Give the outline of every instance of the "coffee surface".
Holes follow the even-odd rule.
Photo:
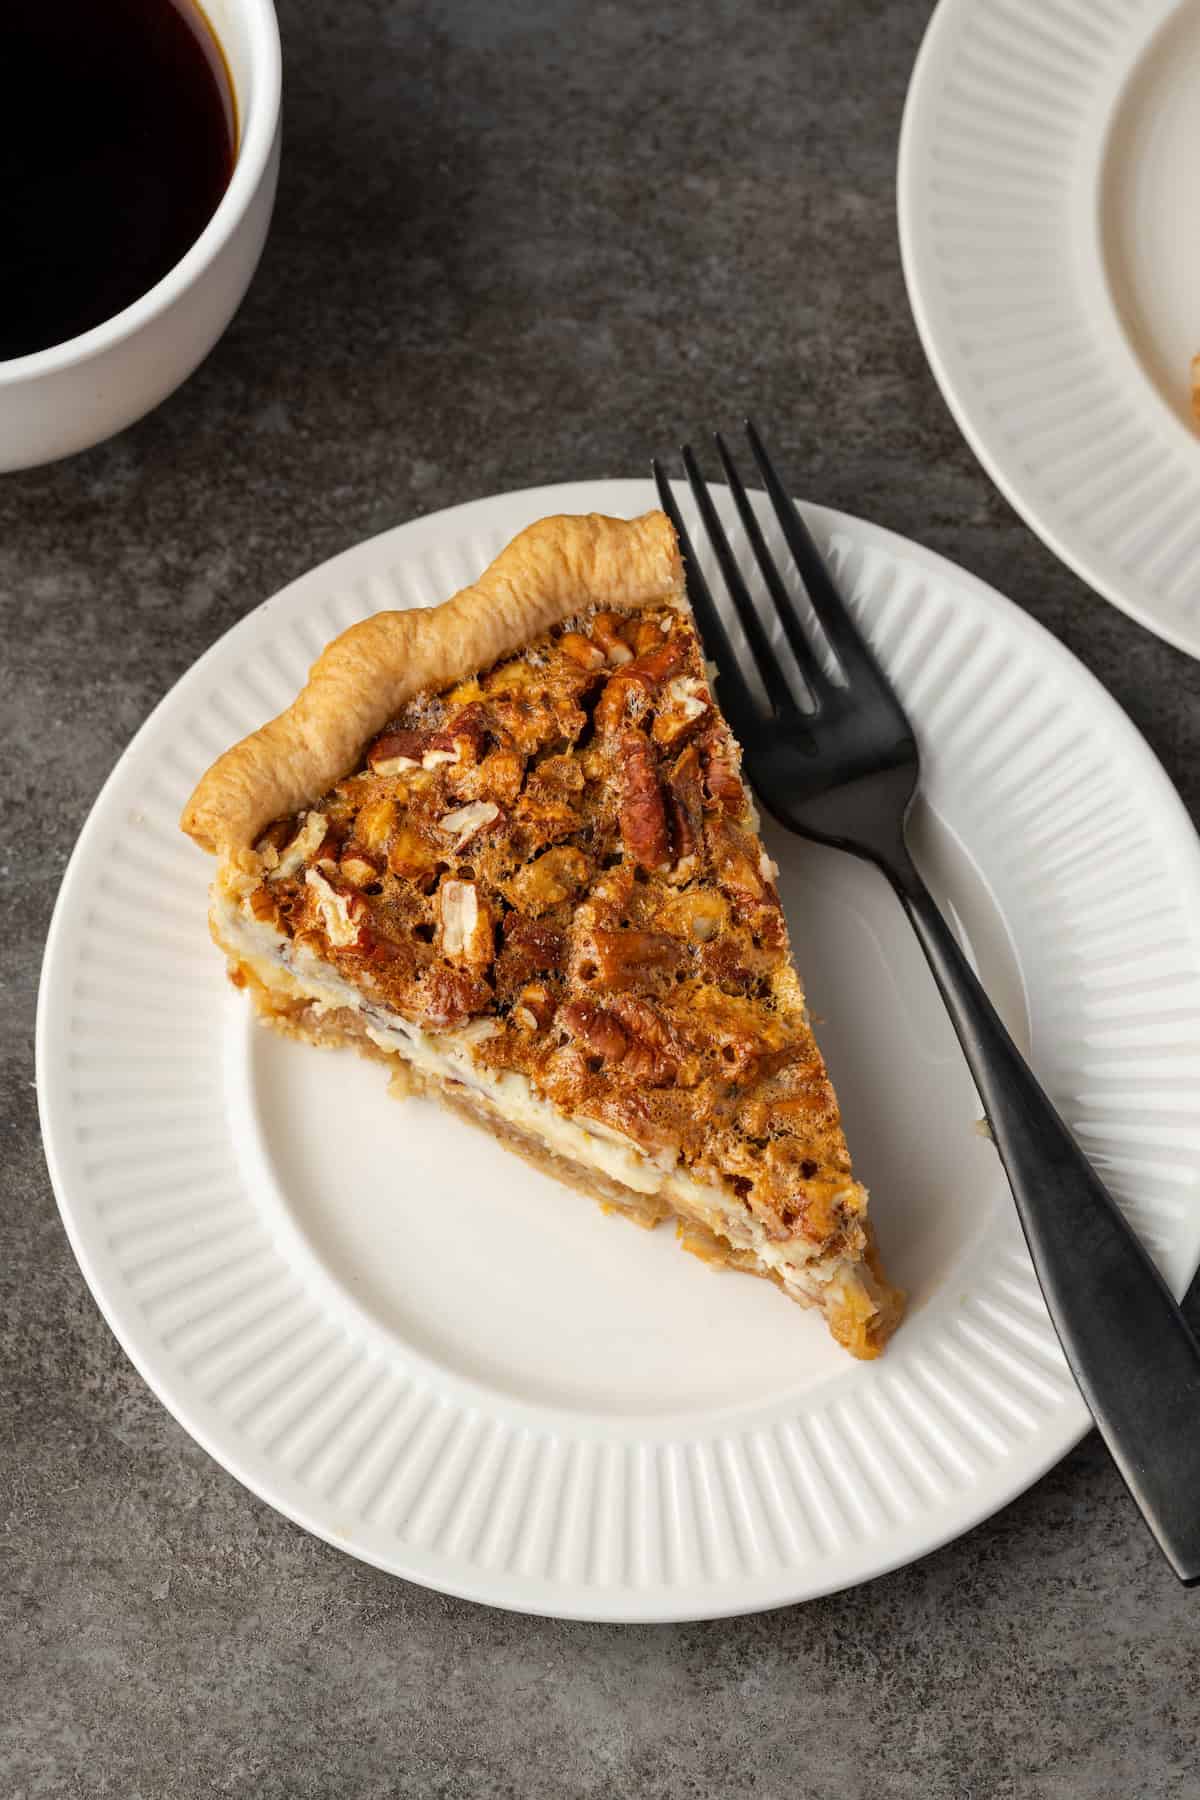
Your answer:
[[[233,96],[221,52],[205,19],[191,0],[3,0],[0,11],[0,248],[5,273],[0,285],[0,361],[64,342],[115,315],[151,288],[178,262],[209,222],[233,174],[236,129]]]

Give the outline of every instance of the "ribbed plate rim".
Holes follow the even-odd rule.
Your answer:
[[[963,374],[936,318],[931,296],[936,282],[931,236],[919,226],[919,206],[922,198],[918,138],[927,117],[936,112],[940,96],[939,66],[954,37],[973,16],[986,17],[996,0],[938,0],[915,58],[903,109],[897,160],[897,219],[900,256],[909,303],[922,347],[945,404],[975,457],[1008,503],[1060,561],[1101,596],[1150,631],[1186,654],[1200,657],[1200,625],[1176,620],[1126,572],[1110,572],[1105,557],[1070,520],[1056,521],[1053,501],[1037,493],[1036,486],[1015,467],[1003,442],[989,432],[985,408],[974,403]],[[1130,67],[1184,0],[1158,0],[1149,18],[1134,8],[1128,14]],[[1133,389],[1155,429],[1162,427],[1162,402],[1146,382]],[[1110,307],[1107,293],[1094,300],[1103,313]],[[1200,505],[1200,448],[1195,498]],[[1103,137],[1108,127],[1105,120],[1098,134]],[[1168,429],[1182,429],[1170,420]]]

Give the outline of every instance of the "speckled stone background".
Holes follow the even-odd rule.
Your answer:
[[[287,136],[276,220],[263,265],[239,317],[208,363],[158,414],[109,444],[55,468],[0,480],[2,1235],[0,1794],[156,1800],[185,1796],[342,1797],[758,1796],[760,1800],[1162,1800],[1200,1795],[1200,1596],[1176,1588],[1094,1438],[1006,1512],[948,1549],[856,1592],[773,1615],[704,1626],[620,1629],[518,1618],[435,1596],[357,1565],[261,1506],[188,1439],[134,1375],[82,1284],[60,1226],[41,1157],[32,1073],[33,1012],[42,944],[63,864],[106,772],[152,705],[199,653],[250,607],[318,560],[391,523],[484,493],[558,479],[642,472],[651,449],[753,407],[805,492],[915,537],[1007,590],[1092,668],[1147,735],[1194,811],[1200,806],[1200,668],[1089,594],[1013,516],[958,437],[928,372],[905,303],[894,224],[894,162],[904,88],[929,9],[924,0],[667,0],[650,7],[627,0],[282,0]]]

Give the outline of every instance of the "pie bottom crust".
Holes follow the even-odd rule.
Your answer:
[[[701,1221],[685,1217],[662,1196],[639,1193],[613,1178],[554,1151],[503,1116],[482,1097],[467,1093],[458,1083],[417,1070],[397,1054],[381,1048],[369,1036],[354,1009],[324,1007],[302,994],[290,995],[281,986],[266,987],[248,967],[230,957],[234,984],[246,988],[262,1021],[283,1034],[324,1049],[350,1048],[393,1071],[389,1091],[397,1098],[428,1094],[504,1145],[531,1166],[597,1201],[605,1212],[616,1212],[648,1230],[673,1217],[680,1246],[713,1268],[730,1268],[773,1281],[796,1303],[810,1308],[818,1303],[784,1284],[778,1272],[761,1266],[752,1252],[737,1249]],[[902,1315],[906,1296],[888,1283],[879,1264],[874,1236],[868,1221],[859,1285],[821,1307],[832,1336],[857,1358],[877,1356]]]

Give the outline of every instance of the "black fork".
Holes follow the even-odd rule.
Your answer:
[[[691,602],[706,646],[718,669],[720,703],[743,746],[747,773],[766,808],[790,830],[871,860],[888,877],[918,936],[974,1077],[1014,1198],[1047,1306],[1076,1381],[1127,1485],[1177,1576],[1188,1586],[1200,1580],[1200,1346],[1154,1265],[1020,1054],[941,915],[909,854],[904,830],[920,776],[916,738],[890,683],[858,629],[754,426],[747,423],[749,444],[784,538],[842,679],[834,680],[773,561],[732,457],[719,434],[714,441],[743,527],[784,635],[811,695],[811,709],[798,704],[782,671],[692,452],[682,451],[690,488],[742,629],[766,703],[748,680],[707,584],[662,467],[652,464],[661,501],[679,536]]]

